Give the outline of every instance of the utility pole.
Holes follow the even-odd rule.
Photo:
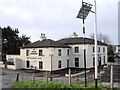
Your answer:
[[[84,15],[84,7],[82,8],[83,10],[83,39],[84,47],[82,48],[84,48],[83,52],[84,50],[83,54],[84,58],[83,56],[84,60],[84,64],[85,76],[85,87],[87,87],[86,72],[86,56],[85,43],[85,22],[84,18],[85,20]],[[82,1],[82,7],[83,5],[83,0]]]
[[[85,77],[85,87],[87,87],[87,83],[86,74],[86,55],[85,42],[85,20],[92,8],[92,4],[89,4],[85,2],[83,2],[83,0],[82,1],[82,6],[77,16],[77,18],[78,18],[82,19],[83,23],[83,36],[84,34],[83,39],[83,45],[84,43],[83,52],[84,65]]]
[[[97,44],[97,13],[96,4],[96,0],[94,0],[95,13],[94,24],[94,33],[95,37],[94,35],[95,39],[94,37],[95,41],[95,84],[96,90],[98,87],[98,80],[97,82],[98,76],[98,58],[97,53],[98,55]]]

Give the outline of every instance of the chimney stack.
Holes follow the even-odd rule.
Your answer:
[[[75,31],[72,35],[73,38],[79,37],[78,36]]]
[[[41,33],[40,40],[41,41],[45,39],[46,39],[46,37],[44,33]]]

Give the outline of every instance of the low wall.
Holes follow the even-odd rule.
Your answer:
[[[10,69],[16,69],[15,66],[16,65],[7,65],[7,68]]]

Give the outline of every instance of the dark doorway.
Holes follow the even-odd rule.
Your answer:
[[[29,68],[30,66],[30,62],[28,61],[26,61],[26,67]]]
[[[39,61],[39,69],[43,69],[43,62],[41,61]]]
[[[101,65],[101,57],[99,57],[99,68]]]

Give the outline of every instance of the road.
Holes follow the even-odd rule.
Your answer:
[[[32,78],[33,74],[29,72],[29,73],[24,70],[14,70],[6,69],[2,69],[2,88],[10,88],[12,84],[16,81],[17,74],[19,71],[19,80],[22,81],[28,80],[32,80]],[[56,77],[53,78],[53,82],[69,82],[69,78],[65,76],[63,76],[55,75],[57,76],[53,75]],[[79,75],[81,76],[73,77],[72,76],[71,81],[72,83],[77,82],[84,82],[84,75]],[[35,79],[38,80],[42,80],[46,81],[46,77],[45,74],[41,73],[35,73],[35,77],[36,75]],[[88,74],[86,75],[90,77],[87,79],[90,79],[92,75],[92,79],[93,77],[93,76],[92,72],[88,72],[90,73],[86,73]],[[50,79],[51,78],[48,78],[48,82]]]
[[[25,71],[27,70],[14,70],[6,69],[2,69],[2,73],[0,73],[0,74],[2,77],[2,88],[10,88],[11,86],[16,80],[17,73],[19,72],[19,77],[20,79],[18,80],[22,81],[23,79],[23,81],[28,80],[32,80],[32,73],[30,72]],[[58,82],[69,82],[69,78],[64,76],[60,76],[56,75],[59,77],[55,77],[54,76],[53,81]],[[76,77],[72,77],[71,80],[72,83],[77,82],[75,83],[80,82],[84,82],[84,74],[83,74],[81,75],[80,75]],[[35,79],[38,80],[44,80],[45,82],[46,78],[45,74],[42,73],[44,72],[38,72],[40,73],[35,73],[35,77],[36,75]],[[93,79],[94,77],[94,72],[91,72],[87,73],[87,79]],[[120,63],[120,59],[116,59],[116,61]]]

